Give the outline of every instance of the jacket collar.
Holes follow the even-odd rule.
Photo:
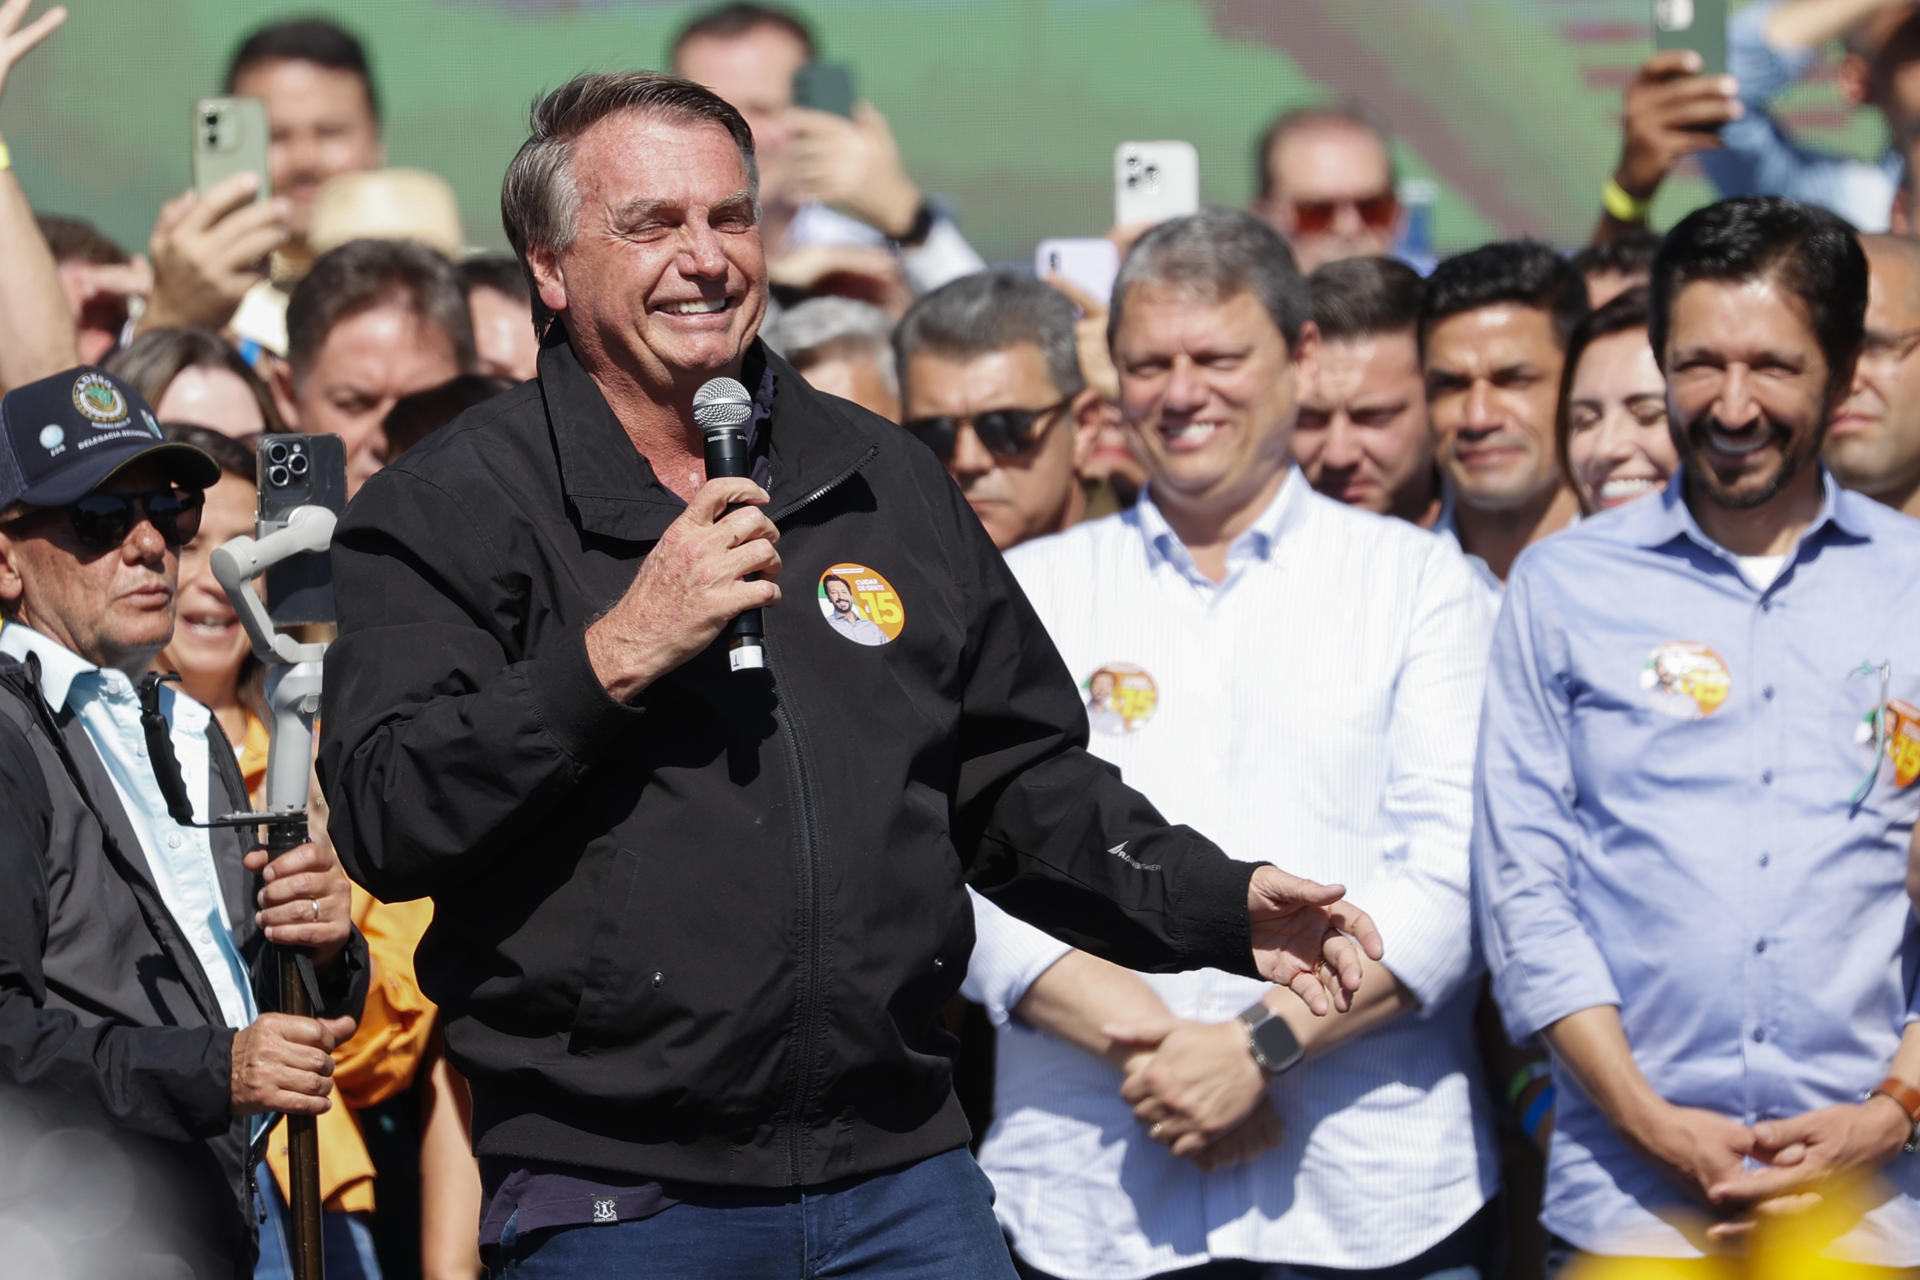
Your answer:
[[[660,482],[647,459],[635,447],[569,343],[552,342],[539,353],[539,379],[558,460],[562,489],[583,531],[627,541],[657,541],[685,504]],[[811,495],[857,467],[880,445],[882,435],[834,400],[813,390],[789,365],[756,338],[745,357],[742,381],[755,392],[757,437],[754,452],[766,458],[771,511],[776,516],[803,504]]]
[[[82,675],[98,672],[100,668],[37,631],[16,621],[0,626],[0,652],[24,663],[29,654],[37,655],[39,663],[39,688],[49,707],[57,713],[66,708],[73,683]]]

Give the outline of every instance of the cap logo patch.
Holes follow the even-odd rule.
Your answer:
[[[118,425],[125,422],[129,415],[127,402],[121,391],[102,375],[88,372],[76,380],[72,392],[73,405],[87,420],[100,425]]]
[[[64,450],[65,430],[57,424],[48,424],[39,432],[38,441],[42,448],[50,455],[56,456]]]

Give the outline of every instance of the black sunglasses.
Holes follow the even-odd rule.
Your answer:
[[[204,491],[194,488],[166,488],[143,493],[90,493],[65,506],[30,513],[11,522],[17,525],[45,517],[63,514],[68,518],[75,540],[88,550],[105,551],[120,547],[142,517],[152,524],[168,547],[178,549],[193,539],[199,531],[204,504]]]
[[[952,460],[957,443],[959,427],[963,422],[969,425],[985,449],[996,457],[1014,458],[1030,452],[1042,442],[1052,422],[1041,423],[1070,404],[1074,397],[1068,396],[1050,405],[1036,409],[1000,409],[986,411],[968,418],[928,417],[906,421],[903,426],[945,462]]]

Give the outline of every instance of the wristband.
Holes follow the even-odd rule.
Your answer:
[[[12,169],[10,151],[7,145],[4,141],[0,141],[0,172],[6,171]]]
[[[1510,1107],[1516,1105],[1525,1090],[1538,1080],[1550,1077],[1551,1067],[1548,1061],[1543,1059],[1537,1059],[1527,1063],[1517,1070],[1507,1088],[1507,1102]]]
[[[1603,185],[1601,193],[1602,204],[1606,213],[1616,221],[1632,224],[1644,224],[1652,205],[1652,198],[1636,198],[1619,185],[1615,178],[1609,177]]]
[[[1556,1100],[1556,1089],[1550,1085],[1528,1107],[1521,1120],[1521,1128],[1524,1135],[1530,1142],[1536,1140],[1536,1134],[1546,1115],[1553,1107]]]

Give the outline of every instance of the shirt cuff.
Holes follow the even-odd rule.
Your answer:
[[[535,710],[545,731],[571,759],[583,765],[591,763],[610,740],[645,717],[644,704],[622,704],[609,695],[592,668],[583,628],[564,643],[526,662],[523,668]]]
[[[1470,913],[1464,900],[1452,911],[1431,892],[1422,892],[1404,881],[1359,886],[1348,898],[1372,917],[1385,945],[1384,965],[1420,1005],[1416,1016],[1424,1017],[1445,1006],[1447,999],[1477,973],[1479,965],[1472,943]]]
[[[1545,1027],[1585,1008],[1622,1004],[1619,992],[1590,938],[1581,933],[1528,939],[1528,951],[1555,959],[1552,969],[1515,959],[1495,970],[1492,979],[1493,992],[1511,1039],[1517,1045],[1528,1045]]]
[[[1254,962],[1252,933],[1248,903],[1250,879],[1262,863],[1242,862],[1209,847],[1212,856],[1197,855],[1186,859],[1173,900],[1175,917],[1184,923],[1176,942],[1189,968],[1215,968],[1248,977],[1262,977]]]

